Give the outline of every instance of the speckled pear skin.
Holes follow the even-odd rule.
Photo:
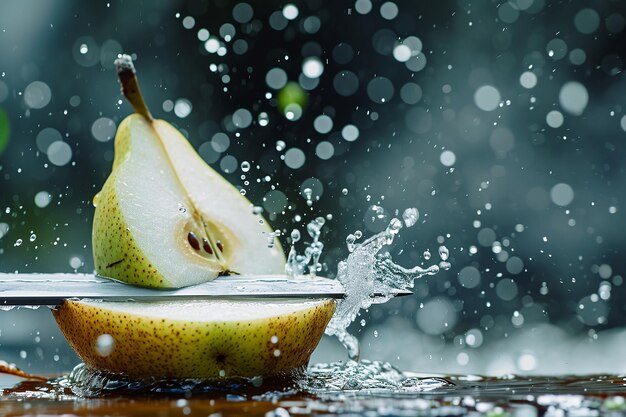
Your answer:
[[[98,274],[136,285],[160,288],[173,286],[145,257],[132,235],[119,207],[118,197],[114,189],[114,185],[117,178],[117,167],[128,155],[130,147],[130,124],[134,118],[139,118],[143,116],[133,114],[125,119],[118,128],[115,140],[115,156],[112,171],[101,190],[95,199],[96,205],[92,229],[92,246],[95,269]]]
[[[313,304],[311,308],[267,318],[241,321],[187,321],[150,317],[99,308],[91,304],[72,301],[67,301],[53,312],[61,331],[82,360],[92,368],[125,374],[131,378],[152,377],[175,378],[197,378],[204,379],[260,376],[264,377],[281,376],[306,366],[325,329],[335,310],[336,301],[329,299]],[[115,341],[112,353],[106,357],[99,356],[94,348],[98,335],[109,333]],[[271,342],[274,335],[279,339],[276,343]],[[276,348],[280,351],[280,356],[275,355]]]

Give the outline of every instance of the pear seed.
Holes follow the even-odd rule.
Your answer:
[[[202,239],[203,243],[203,247],[204,251],[208,253],[209,254],[213,254],[213,251],[207,239],[205,238]]]
[[[200,243],[197,237],[193,232],[189,232],[188,235],[188,241],[191,246],[196,250],[200,250]]]
[[[223,252],[223,246],[222,242],[218,240],[217,242],[216,240],[216,244],[218,248],[221,251],[219,252]]]

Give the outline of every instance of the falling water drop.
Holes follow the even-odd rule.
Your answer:
[[[306,199],[307,203],[308,206],[312,206],[313,203],[312,198],[312,189],[308,188],[303,189],[303,193]]]
[[[410,227],[414,225],[417,221],[419,218],[419,211],[415,208],[408,208],[403,212],[402,217],[406,227]]]
[[[423,253],[423,258],[426,260],[430,260],[431,256],[431,254],[429,250],[425,250]]]

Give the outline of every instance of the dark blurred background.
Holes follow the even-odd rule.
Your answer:
[[[27,0],[0,3],[0,272],[91,272],[91,201],[110,171],[116,126],[133,110],[121,97],[112,63],[119,52],[132,53],[146,100],[154,114],[180,127],[203,158],[246,194],[285,235],[321,215],[329,219],[322,234],[324,275],[334,276],[338,262],[346,257],[345,236],[358,229],[371,236],[407,207],[419,209],[418,225],[404,230],[389,252],[404,266],[431,264],[441,243],[449,247],[453,269],[416,282],[415,294],[365,311],[351,329],[361,336],[365,358],[387,360],[401,368],[425,372],[534,373],[626,372],[619,346],[626,341],[624,294],[624,157],[626,153],[626,83],[623,72],[626,43],[626,4],[620,0],[562,1],[536,0],[482,1],[350,1],[324,2],[136,1],[86,2]],[[62,339],[47,309],[0,312],[0,357],[36,373],[67,370],[78,361]],[[335,340],[325,337],[313,360],[335,360],[347,357]],[[244,161],[253,167],[242,171]]]

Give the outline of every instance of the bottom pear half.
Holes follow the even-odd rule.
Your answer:
[[[253,300],[215,300],[138,303],[132,302],[66,301],[52,312],[63,334],[82,360],[91,368],[125,374],[132,378],[152,377],[171,378],[269,377],[287,375],[306,366],[335,310],[335,301],[331,299],[313,300],[259,299]]]

